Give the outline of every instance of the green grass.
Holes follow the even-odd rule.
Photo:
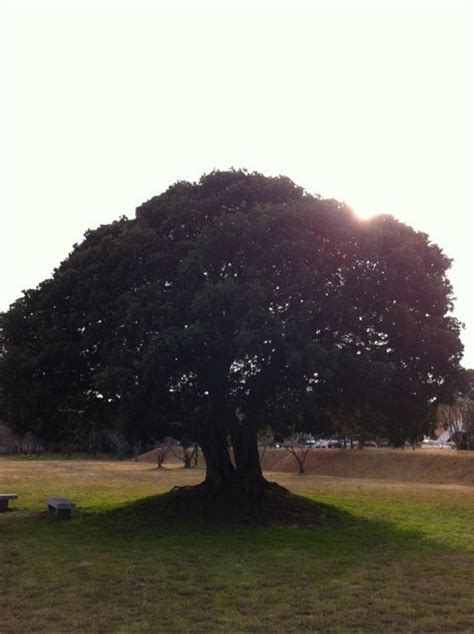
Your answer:
[[[270,477],[296,492],[345,510],[355,518],[352,523],[301,528],[206,527],[163,522],[152,513],[135,515],[129,511],[131,502],[168,490],[172,485],[198,482],[203,472],[176,470],[160,471],[145,463],[70,460],[14,460],[0,459],[0,489],[19,493],[10,513],[0,515],[0,633],[29,632],[312,632],[474,632],[474,487],[414,485],[323,477],[274,474]],[[45,497],[56,494],[74,499],[80,508],[72,520],[58,521],[45,512]]]

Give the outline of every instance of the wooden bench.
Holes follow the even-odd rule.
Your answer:
[[[76,510],[76,505],[73,503],[63,498],[47,498],[47,505],[50,512],[55,512],[56,515],[63,517],[70,516],[72,512]]]
[[[5,512],[8,510],[8,506],[9,500],[16,500],[18,496],[17,495],[17,494],[10,493],[6,493],[4,494],[0,494],[0,512]]]

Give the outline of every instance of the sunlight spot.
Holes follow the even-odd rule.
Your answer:
[[[378,215],[378,213],[370,208],[371,207],[367,208],[363,208],[353,209],[354,213],[358,219],[363,220],[369,220]]]

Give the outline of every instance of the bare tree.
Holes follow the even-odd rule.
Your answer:
[[[457,450],[461,449],[465,435],[465,425],[469,417],[469,411],[472,406],[470,399],[466,398],[457,397],[454,403],[450,405],[440,405],[437,409],[436,420],[438,424],[442,425],[445,430],[449,431],[452,439],[456,445]]]
[[[30,432],[26,432],[19,440],[18,447],[20,453],[27,455],[35,454],[38,455],[43,452],[45,449],[42,443]]]
[[[260,462],[262,463],[267,450],[273,443],[274,435],[271,429],[267,426],[259,431],[257,435],[257,440]]]
[[[99,430],[93,429],[89,432],[86,442],[87,446],[87,451],[93,452],[92,453],[95,458],[98,452],[102,449],[103,435]]]
[[[185,442],[181,442],[180,445],[181,452],[179,453],[176,452],[172,446],[171,449],[173,455],[183,462],[185,469],[189,469],[197,465],[197,455],[199,448],[197,444],[192,444]]]
[[[108,435],[110,443],[118,457],[121,461],[129,448],[129,444],[127,440],[124,435],[117,431],[111,430]]]
[[[161,469],[167,457],[170,450],[171,445],[173,441],[169,438],[165,438],[162,442],[158,442],[155,447],[157,465],[157,469]]]
[[[194,467],[197,467],[198,465],[200,450],[199,446],[196,442],[194,445],[194,458],[193,456],[194,463]]]
[[[283,448],[294,457],[298,465],[300,474],[305,474],[304,465],[307,457],[313,446],[307,444],[305,436],[302,434],[295,434],[283,443]]]

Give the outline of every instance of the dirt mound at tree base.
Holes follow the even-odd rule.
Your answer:
[[[212,493],[203,485],[176,487],[167,493],[141,500],[112,513],[129,514],[133,515],[133,522],[139,525],[141,520],[147,524],[151,522],[157,525],[163,522],[178,522],[180,526],[199,523],[215,526],[224,525],[236,525],[285,526],[292,527],[328,524],[353,524],[356,520],[348,513],[328,504],[320,503],[293,493],[275,483],[267,483],[264,489],[257,498],[252,498],[237,488],[227,488],[219,493]]]
[[[378,449],[351,450],[331,449],[317,449],[309,451],[304,467],[307,474],[353,478],[419,482],[429,484],[443,484],[474,485],[474,452],[456,452],[452,450],[444,450],[440,451],[419,449],[414,451],[410,449],[402,450]],[[298,466],[293,456],[283,449],[269,449],[265,454],[262,465],[264,470],[279,472],[298,472]]]

